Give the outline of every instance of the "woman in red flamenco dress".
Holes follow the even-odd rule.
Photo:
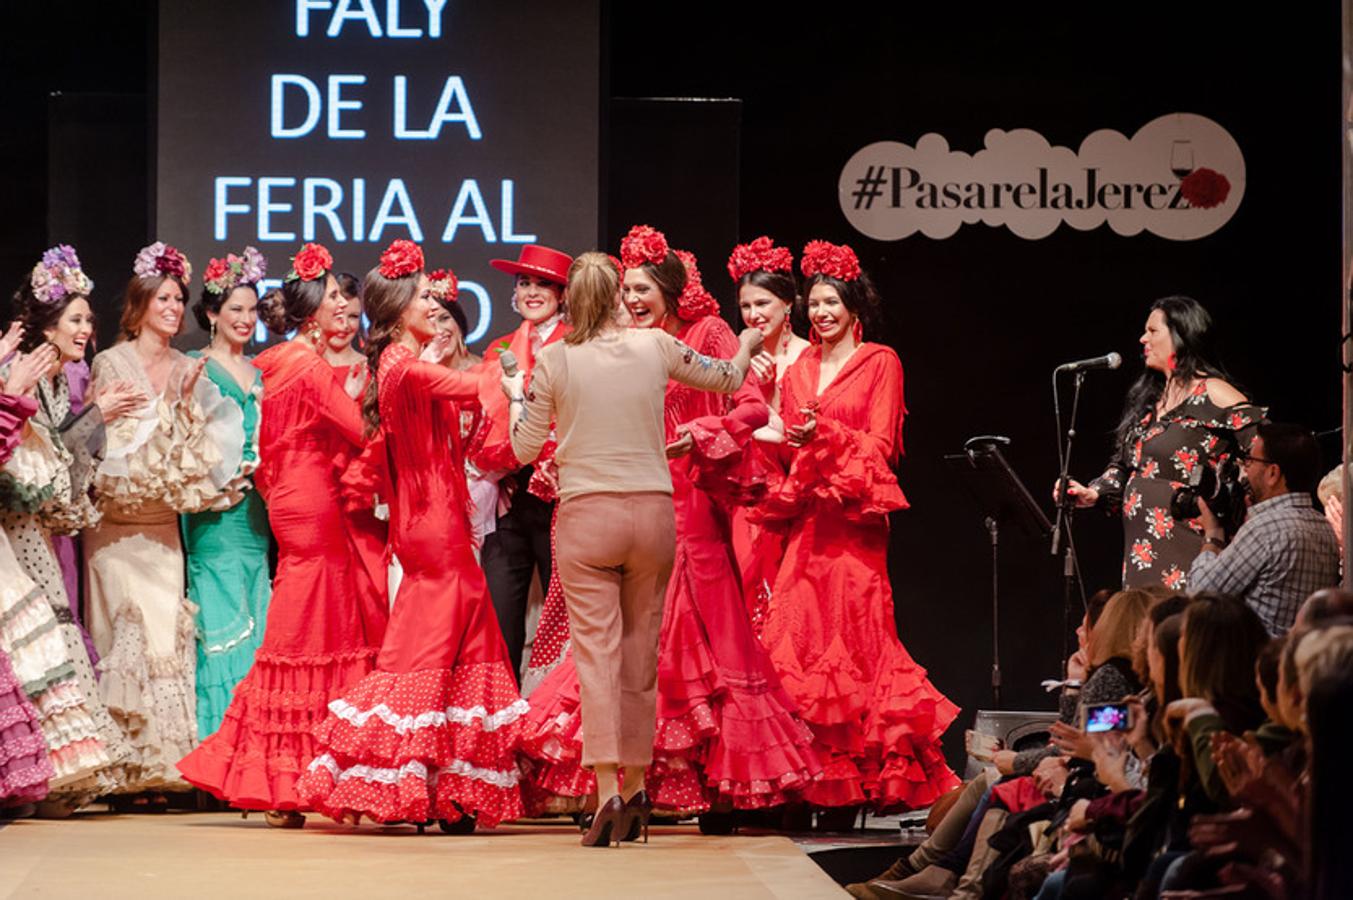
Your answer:
[[[759,387],[750,379],[728,397],[669,382],[664,407],[677,535],[675,564],[667,588],[658,654],[657,719],[653,761],[644,785],[654,805],[700,813],[713,808],[755,809],[784,803],[801,793],[821,770],[810,737],[749,623],[730,537],[730,509],[756,498],[765,478],[746,455],[753,431],[766,423],[769,414]],[[702,286],[693,255],[675,250],[673,264],[663,264],[669,253],[661,234],[639,225],[622,244],[625,302],[635,327],[662,327],[704,356],[729,359],[738,352],[738,338],[717,314],[717,303]],[[581,796],[592,792],[592,776],[580,768],[577,677],[569,654],[532,695],[525,747],[534,762],[531,788],[561,796]],[[554,619],[544,610],[541,623]]]
[[[254,363],[262,372],[264,388],[260,429],[260,465],[255,479],[267,503],[270,524],[280,549],[264,636],[248,674],[237,687],[219,730],[177,764],[186,781],[241,809],[266,811],[270,826],[302,827],[304,805],[295,787],[315,749],[311,728],[324,717],[329,701],[370,672],[384,634],[388,606],[382,587],[368,578],[360,553],[369,552],[376,542],[353,540],[365,524],[355,525],[341,503],[340,473],[362,444],[363,427],[359,407],[338,382],[322,355],[327,336],[342,329],[345,303],[332,272],[332,258],[324,247],[307,243],[293,259],[293,270],[281,290],[264,298],[259,312],[274,335],[296,331],[296,338],[260,353]]]
[[[781,384],[781,415],[785,430],[785,476],[756,510],[756,518],[785,534],[785,553],[773,587],[761,637],[784,684],[813,732],[826,771],[804,794],[809,802],[822,807],[853,807],[867,802],[879,810],[924,807],[959,783],[941,754],[940,738],[959,710],[935,688],[899,641],[887,568],[888,513],[908,507],[891,467],[902,452],[903,374],[896,352],[884,345],[861,342],[861,318],[871,316],[878,301],[851,248],[815,240],[805,248],[801,266],[814,344],[789,368]]]
[[[526,703],[520,697],[483,574],[473,555],[458,403],[474,403],[480,379],[418,358],[420,347],[435,338],[435,304],[417,244],[399,239],[383,255],[379,267],[366,275],[362,289],[371,323],[367,356],[375,367],[364,406],[368,424],[379,426],[381,438],[371,446],[384,448],[391,503],[391,544],[404,569],[376,669],[329,704],[329,716],[315,729],[316,753],[297,789],[309,805],[337,820],[355,823],[363,816],[381,823],[441,821],[445,830],[466,831],[523,815],[516,760]]]

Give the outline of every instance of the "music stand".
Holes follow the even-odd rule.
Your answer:
[[[1010,438],[998,435],[980,435],[965,441],[964,453],[944,455],[944,459],[985,516],[985,524],[990,536],[992,557],[992,600],[993,634],[992,688],[995,708],[1000,709],[1001,674],[999,656],[999,534],[1002,526],[1012,525],[1031,537],[1045,538],[1052,533],[1052,524],[1002,454],[1001,447],[1010,445]]]

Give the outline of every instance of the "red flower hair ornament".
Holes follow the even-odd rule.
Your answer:
[[[324,277],[333,268],[333,259],[331,254],[323,245],[311,242],[304,245],[292,259],[292,269],[286,277],[286,281],[298,280],[305,281],[313,281]]]
[[[382,254],[379,265],[379,274],[388,279],[398,279],[421,271],[424,267],[424,257],[421,249],[413,240],[403,239],[396,239]]]
[[[429,289],[435,299],[442,303],[451,303],[456,302],[458,295],[458,278],[451,269],[438,269],[428,273]]]
[[[646,263],[660,265],[666,258],[670,248],[663,233],[648,225],[634,225],[621,243],[621,260],[625,269],[637,268]]]
[[[686,271],[686,285],[677,301],[676,313],[680,319],[691,322],[709,315],[717,314],[719,310],[718,302],[703,286],[696,259],[692,253],[682,250],[673,250],[675,254],[682,263]]]
[[[822,274],[847,282],[860,278],[861,271],[856,253],[848,245],[835,245],[823,240],[816,240],[808,243],[804,248],[800,263],[802,274],[807,278]]]
[[[786,248],[774,246],[773,241],[767,236],[761,236],[749,243],[736,246],[728,260],[728,272],[735,282],[740,280],[746,274],[757,271],[777,272],[775,271],[792,272],[793,260],[791,252]]]

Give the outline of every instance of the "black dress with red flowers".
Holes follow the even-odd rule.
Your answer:
[[[1186,399],[1157,418],[1153,409],[1134,427],[1103,474],[1089,485],[1099,492],[1099,505],[1112,515],[1121,511],[1124,528],[1124,559],[1122,580],[1124,589],[1162,585],[1173,590],[1186,589],[1189,566],[1201,549],[1203,534],[1197,518],[1177,523],[1170,514],[1170,497],[1200,465],[1217,466],[1229,458],[1242,455],[1266,409],[1244,402],[1222,409],[1208,396],[1206,380],[1201,380]]]

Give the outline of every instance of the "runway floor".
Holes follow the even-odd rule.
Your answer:
[[[199,898],[322,897],[333,900],[409,897],[689,898],[695,900],[774,898],[841,898],[846,894],[788,838],[777,836],[701,836],[693,825],[654,827],[648,844],[627,844],[618,849],[582,848],[572,823],[511,825],[469,836],[444,835],[434,827],[421,837],[411,828],[344,827],[313,816],[303,831],[270,830],[258,816],[245,820],[228,813],[169,813],[162,815],[81,814],[66,820],[17,819],[0,828],[0,897],[89,898]]]

